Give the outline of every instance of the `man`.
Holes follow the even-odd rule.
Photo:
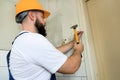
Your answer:
[[[16,5],[16,22],[21,24],[22,28],[22,30],[19,34],[26,32],[18,37],[16,39],[13,44],[11,51],[10,60],[10,70],[12,75],[15,80],[50,80],[51,74],[53,74],[56,72],[67,74],[71,74],[76,72],[79,67],[81,63],[81,54],[83,51],[83,45],[81,42],[78,44],[75,43],[74,40],[56,49],[45,37],[46,37],[45,24],[46,24],[45,20],[50,14],[48,11],[44,10],[40,4],[37,0],[20,0]],[[74,50],[73,54],[69,57],[65,56],[64,53],[65,53],[71,49],[74,48]],[[79,34],[80,38],[83,32],[79,32]]]

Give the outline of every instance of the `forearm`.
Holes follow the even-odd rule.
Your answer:
[[[60,69],[57,71],[61,73],[68,73],[69,75],[70,73],[75,73],[79,68],[81,64],[81,55],[84,49],[84,45],[81,42],[79,44],[76,44],[75,42],[73,42],[72,46],[74,46],[74,51],[73,54],[70,57],[69,56],[65,63],[60,67]],[[80,36],[81,38],[83,32],[79,33]],[[69,48],[65,49],[67,51],[67,49],[70,49],[71,47],[69,47]],[[67,45],[71,45],[69,43]],[[62,49],[63,51],[64,49]],[[63,47],[64,48],[64,47]]]
[[[69,42],[59,47],[57,47],[58,50],[65,54],[66,53],[73,48],[73,43],[75,42],[72,41],[70,42]]]
[[[79,68],[81,63],[81,53],[83,52],[78,51],[74,51],[74,53],[69,57],[64,65],[64,66],[61,67],[58,71],[58,72],[66,74],[72,74],[76,72]]]

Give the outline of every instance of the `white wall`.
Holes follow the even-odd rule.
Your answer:
[[[6,56],[8,52],[9,51],[0,51],[0,80],[8,80],[8,72],[6,60]]]
[[[1,9],[0,18],[0,49],[5,50],[6,50],[10,49],[11,45],[11,43],[13,39],[20,30],[21,26],[20,28],[15,22],[15,16],[14,18],[15,14],[15,3],[11,0],[0,0],[0,11]]]
[[[66,39],[65,43],[69,41],[73,38],[73,31],[70,27],[75,24],[80,24],[78,17],[78,12],[76,4],[77,4],[77,0],[43,0],[39,0],[44,7],[51,12],[52,15],[49,17],[47,21],[49,25],[47,26],[48,28],[48,33],[55,35],[53,33],[57,34],[59,36],[54,36],[48,35],[48,39],[51,40],[51,41],[55,46],[62,45],[62,44],[65,38]],[[20,26],[16,24],[14,20],[15,10],[14,5],[17,0],[9,1],[11,0],[1,0],[0,3],[0,9],[2,10],[1,12],[2,14],[0,16],[0,26],[2,26],[2,28],[0,30],[0,39],[1,37],[0,44],[0,50],[1,48],[0,55],[0,59],[1,63],[0,68],[0,79],[3,80],[8,80],[8,74],[6,65],[6,61],[5,55],[6,57],[6,51],[4,50],[9,50],[11,46],[11,43],[15,36],[20,30]],[[85,54],[83,54],[82,64],[80,68],[75,74],[69,75],[61,74],[57,73],[57,76],[58,80],[92,80],[92,78],[90,77],[88,79],[88,72],[91,76],[91,72],[89,72],[91,70],[87,70],[89,66],[88,62],[86,62],[86,58],[88,58],[83,56],[87,55],[87,51]],[[81,26],[83,25],[79,25],[78,29],[81,29]],[[67,56],[69,56],[70,55],[72,51],[70,51]],[[53,29],[57,29],[59,31],[57,31]],[[86,48],[85,52],[87,50]],[[9,9],[9,14],[8,12]],[[85,65],[87,64],[88,66]],[[5,15],[6,17],[4,17]],[[3,19],[5,18],[5,20]],[[52,23],[54,24],[51,24]],[[57,28],[54,28],[55,27]],[[56,37],[58,38],[55,38]]]

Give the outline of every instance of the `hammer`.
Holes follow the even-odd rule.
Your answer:
[[[78,35],[77,34],[76,27],[79,25],[75,24],[77,25],[74,25],[71,27],[74,31],[75,39],[77,44],[79,44]]]

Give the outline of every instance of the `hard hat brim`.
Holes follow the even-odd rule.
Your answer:
[[[41,10],[44,12],[44,18],[48,18],[50,16],[50,12],[45,10]]]

